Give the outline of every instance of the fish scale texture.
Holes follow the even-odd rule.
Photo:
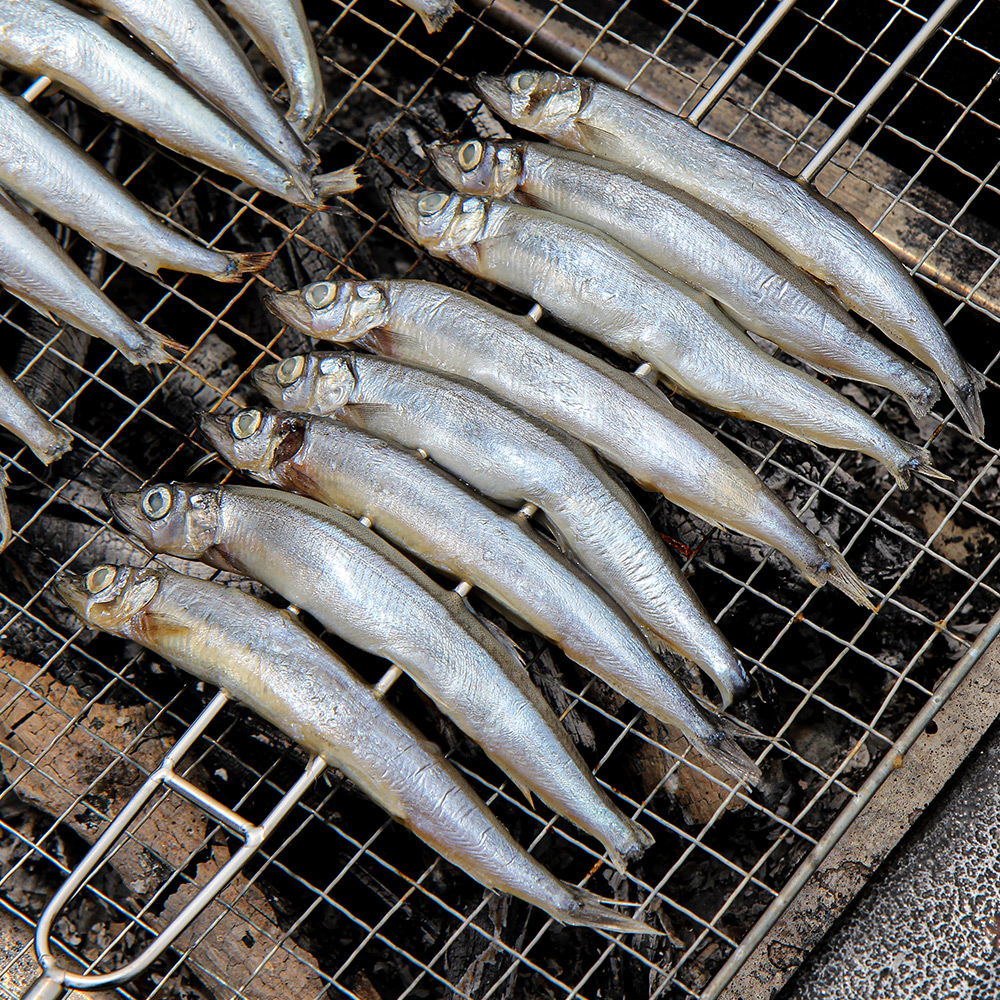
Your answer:
[[[1000,786],[1000,729],[994,727],[984,747],[890,860],[851,911],[802,968],[780,1000],[913,1000],[991,1000],[1000,994]]]

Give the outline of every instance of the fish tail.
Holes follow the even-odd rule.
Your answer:
[[[270,264],[276,254],[272,252],[260,252],[246,253],[224,252],[229,264],[223,275],[219,276],[221,280],[228,282],[239,282],[246,276],[258,273]]]
[[[624,817],[625,836],[617,849],[608,848],[612,862],[619,871],[624,873],[628,863],[641,857],[655,842],[653,835],[643,826],[630,818]]]
[[[982,438],[985,429],[984,418],[979,394],[986,386],[986,381],[983,375],[969,366],[963,364],[964,372],[960,380],[942,375],[941,381],[946,393],[974,438]]]
[[[349,193],[358,189],[361,183],[356,164],[333,172],[317,175],[313,180],[313,186],[316,196],[323,202],[337,195]]]
[[[174,360],[167,351],[182,351],[186,349],[182,344],[163,335],[138,322],[133,324],[139,342],[127,345],[117,341],[113,344],[129,362],[137,366],[148,367],[153,364],[170,362]]]
[[[826,557],[813,569],[804,572],[808,579],[817,586],[822,586],[828,583],[836,587],[858,604],[874,612],[878,612],[878,607],[873,603],[870,596],[873,592],[850,567],[843,555],[834,547],[824,542],[820,542]]]
[[[759,766],[746,754],[733,737],[723,719],[715,719],[713,730],[709,736],[689,736],[699,753],[718,765],[730,775],[751,786],[756,786],[761,781],[761,772]]]
[[[601,897],[582,888],[564,882],[560,884],[570,898],[559,906],[545,907],[548,913],[561,923],[583,926],[615,932],[657,935],[663,934],[643,922],[623,915],[609,908]]]
[[[905,382],[898,387],[897,391],[915,417],[921,418],[929,414],[934,405],[939,401],[941,394],[941,389],[933,375],[921,368],[910,366]]]
[[[929,452],[923,448],[904,441],[898,441],[898,447],[904,457],[901,461],[889,467],[897,483],[902,490],[910,487],[913,474],[923,475],[929,478],[947,481],[952,481],[952,477],[936,469],[931,465]]]
[[[430,11],[419,10],[418,12],[428,32],[433,33],[439,31],[449,18],[455,13],[456,5],[453,0],[450,3],[436,5],[434,9]]]

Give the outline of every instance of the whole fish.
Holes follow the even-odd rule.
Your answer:
[[[201,428],[223,458],[236,469],[247,471],[264,482],[298,491],[357,517],[367,517],[377,533],[432,567],[478,587],[529,626],[560,647],[569,657],[659,720],[680,729],[696,747],[736,777],[753,783],[760,772],[727,735],[724,722],[705,712],[652,653],[640,633],[609,598],[516,518],[511,518],[421,458],[375,436],[324,417],[250,409],[229,417],[202,413]]]
[[[225,5],[270,62],[279,70],[289,89],[289,105],[288,119],[297,132],[305,138],[311,137],[321,126],[326,107],[323,83],[317,54],[300,0],[224,0]]]
[[[205,247],[165,224],[66,135],[39,115],[27,102],[0,89],[0,186],[129,263],[149,273],[156,273],[161,267],[203,275],[222,281],[237,281],[267,265],[272,254],[231,253]]]
[[[189,90],[154,59],[129,44],[91,17],[54,0],[20,0],[0,6],[0,62],[34,76],[47,76],[89,104],[150,135],[165,146],[277,196],[306,207],[318,207],[326,198],[358,187],[352,168],[312,178],[275,161],[218,111]]]
[[[831,287],[846,306],[874,324],[934,371],[974,437],[981,437],[984,424],[979,394],[986,381],[960,356],[949,335],[909,273],[892,253],[841,207],[751,153],[723,141],[629,93],[600,82],[526,70],[505,77],[478,76],[474,85],[491,109],[508,120],[566,146],[623,163],[684,190],[742,223],[799,267]]]
[[[0,369],[0,424],[26,444],[39,460],[48,465],[63,455],[72,447],[73,439],[71,434],[51,421],[26,395],[14,380]]]
[[[683,191],[615,163],[551,145],[518,140],[471,140],[461,144],[428,146],[428,152],[437,170],[451,186],[462,192],[509,199],[592,225],[674,276],[713,297],[740,325],[825,373],[879,385],[902,396],[916,416],[925,416],[941,395],[932,374],[907,362],[867,333],[834,298],[747,228]]]
[[[598,340],[627,357],[649,362],[682,392],[727,414],[758,422],[806,442],[842,450],[856,450],[881,462],[905,490],[915,472],[936,478],[950,478],[932,468],[927,451],[893,435],[867,413],[819,380],[774,358],[761,349],[703,293],[697,292],[591,227],[549,213],[491,199],[434,192],[419,194],[394,188],[390,198],[403,225],[418,243],[435,255],[449,259],[476,276],[496,282],[532,298],[566,324]]]
[[[701,604],[635,499],[610,475],[586,446],[465,380],[367,355],[329,352],[296,357],[253,371],[254,383],[275,406],[330,416],[428,454],[434,461],[491,498],[513,505],[529,501],[542,511],[557,537],[658,646],[664,645],[701,665],[715,681],[726,705],[750,692],[750,681],[736,653]],[[277,310],[305,319],[306,302],[319,301],[332,290],[328,282],[305,287],[300,297],[275,295]],[[323,321],[335,333],[343,307],[352,300],[347,282],[332,291],[336,299],[318,313],[310,328]]]
[[[374,655],[390,659],[409,674],[431,699],[527,793],[537,793],[542,801],[603,842],[617,867],[641,853],[650,841],[648,832],[619,812],[603,792],[552,711],[531,682],[510,641],[491,632],[456,593],[443,590],[402,555],[354,519],[323,503],[279,491],[246,487],[173,484],[153,486],[138,492],[107,493],[104,500],[117,518],[152,551],[193,559],[255,578],[316,617],[327,628]]]
[[[866,587],[834,547],[814,536],[761,480],[722,443],[645,382],[538,328],[534,323],[451,288],[427,282],[425,281],[344,282],[307,301],[301,290],[265,300],[278,317],[321,339],[356,343],[380,355],[465,377],[595,448],[647,490],[653,490],[709,522],[753,537],[780,550],[816,587],[831,582],[859,603],[872,608]]]
[[[646,925],[610,910],[592,893],[560,881],[519,846],[439,749],[387,704],[340,659],[288,613],[238,591],[155,567],[140,568],[97,566],[84,577],[63,576],[56,585],[61,597],[87,625],[141,644],[201,680],[222,689],[348,777],[365,794],[444,857],[488,888],[508,892],[541,908],[560,922],[633,933],[656,933]]]
[[[54,315],[91,336],[103,339],[119,350],[131,363],[144,366],[171,360],[166,348],[181,346],[125,315],[84,275],[58,243],[30,216],[0,191],[0,285],[41,313]]]
[[[153,6],[146,0],[91,0],[91,5],[124,26],[165,62],[200,95],[218,108],[276,159],[290,168],[308,175],[315,170],[319,158],[302,141],[279,111],[260,83],[245,54],[221,19],[205,0],[173,0],[168,4]]]

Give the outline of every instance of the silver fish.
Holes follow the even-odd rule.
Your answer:
[[[156,273],[161,267],[204,275],[222,281],[239,281],[267,265],[272,254],[230,253],[205,247],[165,224],[60,130],[36,113],[28,103],[0,89],[0,147],[4,150],[0,163],[0,186],[129,263],[149,273]]]
[[[932,374],[906,361],[868,334],[826,291],[744,226],[685,192],[612,162],[551,145],[517,140],[474,140],[460,144],[428,146],[428,152],[437,170],[452,187],[464,193],[509,198],[522,205],[546,210],[593,226],[686,283],[707,293],[744,327],[823,372],[884,387],[903,397],[915,415],[926,416],[941,394]]]
[[[279,70],[289,89],[289,105],[288,119],[297,132],[305,138],[311,137],[321,126],[326,107],[323,83],[317,54],[300,0],[224,0],[225,5],[271,63]]]
[[[684,190],[745,225],[799,267],[831,287],[846,306],[874,324],[934,371],[974,437],[983,435],[983,418],[979,395],[986,381],[960,356],[949,335],[912,278],[896,257],[854,218],[819,193],[752,154],[715,137],[629,93],[600,82],[526,70],[503,77],[477,76],[475,86],[492,110],[508,120],[575,150],[596,154],[637,169]]]
[[[6,493],[6,489],[9,484],[9,478],[5,469],[0,466],[0,552],[6,549],[13,537],[13,530]]]
[[[542,908],[560,922],[633,933],[656,933],[645,925],[605,907],[599,897],[557,879],[519,846],[435,745],[426,740],[405,718],[384,702],[338,657],[290,615],[242,592],[154,567],[139,569],[106,565],[93,568],[85,577],[63,576],[56,585],[61,597],[87,625],[141,644],[203,681],[219,687],[345,775],[369,797],[441,855],[487,887],[507,892]]]
[[[703,293],[697,292],[591,227],[549,213],[491,199],[434,192],[419,194],[394,188],[390,199],[404,227],[426,250],[459,264],[471,273],[531,297],[562,322],[598,340],[627,357],[649,362],[683,393],[729,415],[759,422],[806,442],[841,450],[856,450],[881,462],[905,490],[915,472],[941,479],[951,478],[933,469],[926,451],[893,435],[867,413],[819,380],[774,358],[761,349]]]
[[[118,519],[152,551],[203,561],[256,578],[317,618],[327,628],[374,655],[388,658],[409,674],[430,698],[514,780],[529,798],[531,793],[601,841],[617,867],[643,851],[649,834],[614,807],[593,776],[552,711],[531,682],[510,641],[491,632],[456,593],[443,590],[401,554],[349,516],[320,502],[279,491],[242,486],[154,485],[142,491],[106,493],[105,501]]]
[[[479,588],[522,621],[561,648],[569,657],[659,720],[680,729],[701,752],[743,781],[758,781],[760,772],[727,734],[724,722],[704,711],[649,649],[640,633],[609,598],[516,518],[509,517],[424,460],[377,437],[325,417],[247,409],[230,418],[202,413],[200,427],[227,463],[270,484],[296,490],[357,517],[366,517],[381,536],[431,566]]]
[[[83,274],[59,244],[30,216],[0,191],[0,285],[41,313],[52,314],[93,337],[104,339],[120,351],[131,363],[146,366],[171,360],[166,348],[180,346],[124,314]]]
[[[39,460],[48,465],[63,455],[72,447],[73,439],[71,434],[51,421],[26,395],[14,380],[0,369],[0,424],[27,445]]]
[[[709,616],[636,501],[606,470],[586,446],[469,382],[432,371],[366,355],[328,352],[290,358],[254,371],[254,383],[275,406],[327,415],[425,452],[440,465],[488,496],[507,504],[533,503],[542,511],[558,538],[646,633],[655,646],[666,646],[702,666],[714,680],[726,705],[749,694],[750,680],[735,651]],[[356,282],[319,283],[306,287],[300,295],[271,295],[270,307],[314,336],[319,326],[335,334],[356,291]]]
[[[357,188],[354,176],[340,176],[332,192],[329,187],[330,174],[312,179],[302,172],[295,172],[271,158],[233,124],[167,72],[156,60],[130,45],[92,17],[76,11],[55,0],[20,0],[0,6],[0,61],[27,74],[50,77],[89,104],[150,135],[165,146],[277,196],[303,206],[318,207],[329,195]],[[61,45],[52,45],[52,38],[60,39]]]
[[[343,282],[337,313],[339,328],[326,324],[323,308],[285,308],[303,293],[297,292],[269,301],[281,318],[294,323],[302,316],[306,333],[327,340],[353,342],[380,355],[465,377],[585,442],[628,473],[642,488],[656,491],[707,521],[753,537],[780,550],[817,587],[830,582],[859,603],[871,608],[867,589],[835,548],[812,534],[762,481],[721,442],[644,381],[627,374],[526,320],[454,289],[425,281]]]
[[[319,158],[303,142],[282,115],[260,83],[245,54],[221,19],[205,0],[173,0],[169,3],[155,6],[144,0],[91,0],[91,5],[124,26],[165,62],[198,93],[238,125],[276,159],[290,168],[308,175],[314,171]]]

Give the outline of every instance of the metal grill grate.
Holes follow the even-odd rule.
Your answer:
[[[276,967],[295,996],[491,997],[716,996],[789,899],[803,858],[821,855],[868,798],[996,630],[992,621],[971,657],[966,652],[999,603],[996,415],[989,412],[986,443],[973,442],[952,418],[914,423],[885,393],[857,389],[879,417],[912,439],[919,434],[955,483],[921,482],[904,495],[871,462],[854,455],[825,453],[692,407],[811,523],[834,536],[863,577],[884,595],[880,615],[868,615],[830,592],[807,589],[778,558],[643,497],[658,527],[678,540],[698,590],[772,695],[772,706],[751,719],[783,742],[757,745],[769,783],[753,797],[726,789],[637,714],[535,643],[534,660],[559,679],[560,709],[595,737],[588,758],[619,804],[655,833],[658,847],[626,877],[607,877],[592,844],[532,809],[461,745],[454,756],[524,843],[563,876],[607,895],[644,903],[646,916],[669,933],[656,941],[561,929],[539,913],[484,893],[335,781],[313,791],[264,848],[251,876],[197,936],[209,941],[233,914],[267,946],[254,966],[219,970],[190,941],[128,991],[144,997],[277,995]],[[433,176],[413,157],[397,163],[387,136],[413,125],[432,138],[452,138],[471,124],[436,122],[426,108],[433,93],[467,89],[468,73],[539,61],[612,79],[674,110],[698,108],[704,126],[795,172],[809,162],[936,10],[929,4],[846,0],[774,4],[606,2],[536,8],[524,0],[469,5],[434,39],[415,16],[386,1],[312,4],[331,108],[326,137],[363,154],[371,175]],[[2,665],[6,786],[0,789],[0,907],[30,922],[39,915],[25,881],[55,886],[81,853],[59,822],[111,820],[92,793],[107,773],[94,773],[83,791],[59,783],[51,763],[84,730],[111,764],[191,722],[208,697],[192,681],[158,670],[147,655],[55,626],[47,609],[59,571],[90,565],[111,531],[80,487],[94,477],[179,478],[204,449],[166,405],[174,369],[149,382],[128,375],[97,345],[81,366],[64,330],[43,333],[8,296],[0,304],[3,329],[32,345],[21,380],[56,355],[82,378],[53,411],[75,431],[72,477],[42,474],[24,447],[2,458],[22,507],[20,550],[40,558],[40,587],[9,566],[0,644],[28,634],[38,641],[33,671]],[[997,204],[996,157],[973,155],[996,145],[1000,23],[991,4],[961,3],[843,144],[811,163],[819,185],[904,251],[965,355],[989,375],[996,361],[998,239],[984,221]],[[223,246],[249,233],[309,260],[309,276],[414,274],[469,287],[465,276],[424,258],[398,234],[371,190],[342,201],[337,218],[346,246],[332,254],[300,212],[288,212],[125,136],[132,157],[121,179],[145,193],[160,171],[177,178],[164,211],[183,223],[201,213],[200,233]],[[287,335],[263,322],[257,296],[267,277],[230,289],[185,276],[151,280],[110,260],[102,286],[127,310],[191,346],[183,362],[204,384],[204,404],[224,407],[247,390],[249,372],[288,346]],[[299,753],[239,712],[226,711],[197,746],[188,773],[213,775],[221,798],[249,815],[274,803],[302,771]],[[114,880],[90,881],[91,933],[64,921],[56,929],[88,965],[126,955],[140,933]],[[210,825],[178,863],[150,826],[134,836],[183,881],[224,836]],[[33,777],[62,805],[47,821],[26,825],[15,807],[20,786]],[[125,740],[106,739],[93,719],[100,705],[151,706]],[[59,720],[30,756],[10,736],[38,711]],[[72,547],[39,535],[55,512],[94,527]],[[676,788],[695,772],[705,822],[691,822],[676,803]],[[255,886],[272,902],[275,919],[256,922],[245,906]],[[106,149],[110,129],[85,115],[87,148]],[[230,366],[220,371],[209,350],[216,335],[236,350]],[[128,458],[132,440],[157,439],[150,464]],[[163,897],[147,897],[143,918],[151,927]],[[722,79],[726,97],[710,89],[729,64],[745,71]],[[69,709],[54,681],[82,692]],[[407,710],[423,711],[411,691],[403,691]],[[57,115],[63,98],[36,102]]]

